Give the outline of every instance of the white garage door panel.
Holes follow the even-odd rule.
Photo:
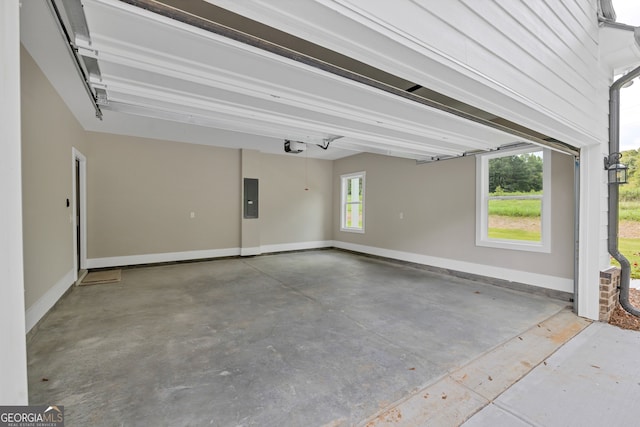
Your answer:
[[[85,11],[91,32],[93,55],[99,62],[102,74],[101,80],[94,83],[105,87],[111,104],[108,108],[118,109],[120,104],[125,104],[129,112],[146,110],[150,117],[154,111],[175,113],[176,120],[189,115],[197,116],[200,124],[272,136],[305,137],[311,135],[341,136],[351,139],[366,151],[366,142],[374,149],[393,153],[394,145],[402,156],[410,152],[420,159],[438,155],[460,155],[469,150],[486,149],[518,141],[514,136],[426,106],[224,37],[186,25],[122,3],[106,1],[85,1]]]
[[[224,0],[207,0],[213,3],[355,58],[397,75],[576,146],[596,144],[606,138],[606,89],[608,78],[598,61],[598,33],[595,0],[591,0],[583,7],[565,2],[509,2],[443,1],[433,0],[391,2],[363,0],[292,0],[239,2]]]

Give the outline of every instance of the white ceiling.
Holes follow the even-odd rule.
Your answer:
[[[106,89],[108,102],[103,105],[103,121],[97,119],[50,12],[45,2],[22,2],[22,42],[51,81],[83,127],[89,130],[238,148],[256,149],[271,153],[283,153],[283,139],[290,139],[316,144],[338,137],[326,151],[310,144],[309,157],[336,159],[359,152],[371,152],[421,160],[439,156],[457,156],[469,151],[484,150],[519,141],[515,136],[268,52],[152,13],[116,0],[82,0],[91,38],[90,44],[77,40],[82,55],[97,59],[101,74],[91,79],[92,88]]]

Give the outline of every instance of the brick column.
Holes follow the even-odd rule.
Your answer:
[[[620,273],[620,268],[612,266],[606,270],[600,272],[599,321],[608,322],[613,311],[619,299]]]

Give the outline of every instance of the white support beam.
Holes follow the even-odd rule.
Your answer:
[[[602,146],[582,148],[580,159],[580,198],[579,239],[578,294],[577,315],[598,321],[599,313],[599,272],[608,266],[603,264],[603,259],[607,259],[605,252],[606,244],[606,225],[600,221],[606,214],[606,187],[604,170],[602,161],[603,157]]]
[[[2,153],[0,157],[0,197],[3,206],[0,210],[0,344],[2,348],[0,352],[0,405],[27,405],[28,398],[23,267],[21,179],[21,119],[20,96],[20,63],[19,0],[2,0],[0,4],[0,90],[0,137],[2,143]]]

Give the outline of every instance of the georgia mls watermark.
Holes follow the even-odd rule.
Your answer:
[[[64,427],[64,406],[0,406],[0,427]]]

